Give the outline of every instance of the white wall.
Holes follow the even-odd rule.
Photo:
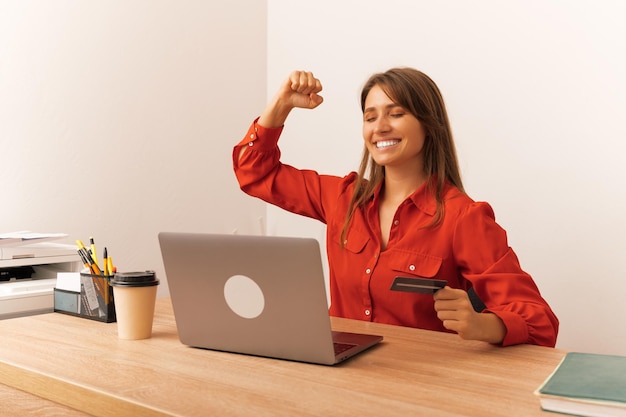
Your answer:
[[[153,269],[164,278],[157,236],[159,230],[260,233],[259,218],[264,215],[264,204],[246,197],[237,186],[231,167],[231,148],[244,135],[252,114],[265,104],[266,66],[266,2],[251,0],[212,1],[138,0],[81,1],[77,0],[0,0],[0,231],[32,230],[39,232],[68,232],[68,243],[94,236],[101,249],[106,245],[120,271]],[[166,285],[160,285],[159,294],[167,293]]]
[[[359,93],[362,83],[373,72],[399,65],[419,67],[434,78],[446,97],[459,150],[466,188],[475,199],[490,201],[521,260],[561,319],[560,348],[626,354],[626,326],[622,306],[625,284],[626,223],[622,218],[626,202],[622,185],[626,170],[620,158],[626,147],[622,114],[626,106],[626,31],[620,21],[626,14],[626,3],[620,0],[442,1],[404,0],[305,1],[296,0],[240,0],[227,2],[154,0],[84,2],[77,0],[0,0],[0,231],[30,230],[69,233],[68,243],[93,235],[101,246],[107,245],[121,270],[154,269],[164,277],[156,236],[162,230],[259,233],[265,205],[240,193],[230,169],[230,150],[265,103],[265,85],[271,94],[292,68],[312,69],[324,82],[326,102],[313,112],[298,112],[290,119],[281,144],[285,161],[327,173],[343,174],[357,166],[361,148]],[[316,223],[267,208],[269,234],[311,235],[323,240],[323,228]]]
[[[626,2],[619,0],[509,0],[446,1],[402,0],[315,1],[268,0],[268,91],[271,95],[292,69],[311,69],[323,81],[325,103],[314,111],[299,111],[288,121],[281,144],[284,162],[326,173],[342,174],[357,168],[361,147],[361,118],[358,101],[360,88],[370,73],[396,66],[413,66],[427,72],[438,84],[446,98],[468,193],[476,200],[490,201],[525,269],[530,272],[562,323],[557,347],[574,350],[626,354],[626,325],[623,308],[626,291],[626,233],[624,180],[626,172],[623,155],[626,150],[626,129],[623,115],[626,108],[626,28],[623,24]],[[309,235],[323,240],[323,227],[304,219],[268,207],[269,234]]]

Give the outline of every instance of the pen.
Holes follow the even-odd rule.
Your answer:
[[[104,247],[103,256],[103,267],[104,275],[109,277],[110,273],[108,265],[108,256],[107,249],[108,248]]]
[[[103,261],[104,285],[104,294],[105,294],[104,298],[105,306],[106,304],[108,307],[109,301],[110,284],[109,280],[111,273],[109,269],[109,263],[107,247],[104,247],[103,254]]]
[[[98,260],[97,255],[95,243],[93,237],[90,237],[91,256],[94,262],[99,266],[98,264]]]
[[[97,275],[101,275],[102,273],[96,262],[92,260],[88,254],[87,255],[89,260],[90,258],[91,262],[90,264],[94,274]]]
[[[90,273],[94,273],[93,269],[91,266],[91,260],[90,256],[86,257],[85,255],[86,249],[82,241],[80,240],[76,240],[76,242],[78,249],[78,253],[82,260],[85,267],[90,270]]]
[[[79,256],[81,259],[85,267],[92,273],[93,273],[93,270],[90,263],[88,259],[85,258],[85,255],[83,251],[79,248],[77,252],[78,252]]]
[[[86,249],[83,249],[83,251],[85,258],[89,263],[92,274],[99,275],[101,274],[101,271],[96,263],[95,263]]]
[[[89,253],[81,240],[76,240],[76,243],[79,248],[79,254],[82,253],[84,257],[83,258],[84,262],[89,265],[89,268],[92,274],[101,275],[102,273],[97,264]]]

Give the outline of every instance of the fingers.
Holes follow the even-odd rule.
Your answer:
[[[434,307],[440,316],[444,314],[447,318],[452,314],[468,311],[473,311],[473,308],[467,294],[464,290],[451,288],[447,286],[436,292],[433,297],[435,301]]]
[[[314,109],[323,102],[323,98],[318,94],[322,89],[321,83],[311,72],[301,71],[293,71],[283,83],[273,98],[268,104],[265,109],[261,114],[258,121],[259,125],[270,128],[283,126],[292,109],[297,108]]]
[[[449,330],[456,332],[461,338],[472,340],[480,340],[495,344],[501,343],[506,335],[507,331],[505,324],[499,317],[492,313],[478,313],[474,309],[467,293],[463,290],[450,288],[446,286],[434,294],[435,308],[438,317],[442,322],[444,327]]]
[[[321,83],[311,72],[303,71],[293,71],[290,75],[286,83],[286,100],[292,107],[296,107],[312,109],[318,106],[323,102],[323,98],[318,94],[322,89]]]
[[[295,92],[308,95],[309,94],[318,93],[322,90],[322,86],[319,79],[315,78],[312,72],[304,71],[295,71],[290,74],[290,83],[291,89]]]
[[[473,326],[473,322],[475,318],[475,313],[472,307],[466,292],[462,290],[445,287],[435,293],[434,297],[435,303],[434,307],[438,317],[442,322],[445,328],[457,332],[461,337],[466,338]]]
[[[464,290],[448,287],[450,286],[445,286],[445,287],[435,292],[434,297],[433,295],[435,301],[454,300],[468,298],[467,294]]]

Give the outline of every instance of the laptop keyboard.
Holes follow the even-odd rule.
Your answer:
[[[334,347],[335,355],[341,354],[342,353],[346,351],[355,346],[357,346],[355,344],[351,344],[336,342],[334,342]]]

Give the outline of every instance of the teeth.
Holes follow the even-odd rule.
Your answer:
[[[399,143],[399,140],[386,140],[384,141],[380,141],[376,143],[376,147],[380,149],[381,148],[383,148],[395,145],[395,144]]]

